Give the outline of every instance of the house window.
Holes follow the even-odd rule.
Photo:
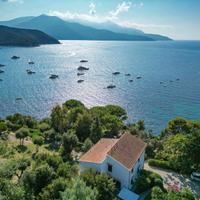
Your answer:
[[[131,171],[133,174],[134,169],[133,167]]]
[[[132,178],[131,180],[131,185],[135,184],[134,183],[134,180]]]
[[[108,164],[108,171],[111,172],[112,172],[112,165],[110,164]]]

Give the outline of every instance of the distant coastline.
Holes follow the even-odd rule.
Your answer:
[[[66,21],[56,16],[41,15],[36,17],[21,17],[7,21],[0,21],[0,25],[19,28],[39,30],[45,33],[58,40],[89,40],[96,41],[94,40],[101,41],[168,41],[173,40],[166,36],[155,34],[144,33],[143,31],[136,29],[123,27],[111,22],[103,23],[74,22],[70,21]]]
[[[1,26],[0,24],[0,46],[5,46],[30,47],[34,47],[46,44],[60,44],[60,42],[56,39],[48,35],[47,34],[37,30],[24,29],[7,27],[8,26]]]

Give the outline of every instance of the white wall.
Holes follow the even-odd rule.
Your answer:
[[[122,189],[123,187],[131,189],[132,187],[131,182],[132,178],[134,181],[138,176],[138,168],[141,170],[143,168],[144,164],[144,157],[145,153],[144,151],[141,155],[140,159],[134,166],[133,170],[131,171],[130,171],[120,163],[107,154],[107,156],[103,163],[97,164],[98,163],[82,162],[80,160],[80,172],[82,172],[87,169],[89,168],[93,168],[97,170],[98,172],[102,172],[106,173],[110,176],[114,178],[115,180],[120,181]],[[108,172],[108,164],[111,164],[112,166],[112,172]]]
[[[122,164],[115,160],[111,157],[108,154],[105,165],[107,174],[113,177],[115,180],[120,181],[121,185],[122,189],[123,187],[128,188],[129,184],[129,172],[127,168],[122,165]],[[112,166],[112,172],[108,172],[107,167],[108,164],[111,164]]]
[[[80,172],[82,172],[87,169],[91,168],[95,169],[99,172],[101,172],[101,164],[87,162],[83,162],[79,161],[80,168]]]
[[[142,170],[144,166],[144,164],[145,150],[141,155],[140,160],[139,158],[139,162],[138,160],[137,162],[134,166],[133,170],[130,172],[129,181],[129,187],[131,187],[131,180],[133,179],[134,182],[135,180],[138,176],[139,175],[138,172],[138,168],[140,172],[141,168]]]

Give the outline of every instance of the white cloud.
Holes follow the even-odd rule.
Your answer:
[[[97,15],[93,15],[81,13],[66,11],[67,12],[54,11],[50,10],[48,14],[48,15],[52,16],[56,16],[61,18],[65,20],[80,20],[94,22],[103,22],[104,20],[105,19]]]
[[[120,20],[118,24],[124,27],[131,28],[142,28],[140,29],[147,28],[153,28],[166,29],[170,29],[174,27],[170,25],[154,24],[146,24],[136,23],[129,21],[124,21],[120,22]]]
[[[158,30],[169,29],[174,28],[170,25],[156,24],[147,24],[137,23],[132,20],[128,20],[128,21],[121,20],[119,15],[123,13],[128,12],[131,7],[131,6],[135,8],[140,8],[144,6],[143,1],[139,4],[133,4],[130,2],[125,2],[125,1],[120,4],[117,5],[116,9],[113,10],[104,15],[100,15],[96,14],[96,6],[94,3],[90,3],[89,8],[89,14],[75,12],[65,11],[67,12],[54,11],[50,10],[48,14],[51,16],[56,16],[61,18],[65,20],[82,21],[86,21],[100,23],[110,21],[124,27],[141,29],[146,31],[154,29]]]
[[[90,3],[89,8],[90,8],[89,13],[92,15],[96,14],[96,5],[94,3]]]
[[[116,9],[109,12],[109,13],[111,17],[111,18],[116,19],[117,19],[119,15],[125,12],[128,12],[131,7],[132,3],[130,2],[124,2],[126,1],[122,2],[122,3],[117,5]]]

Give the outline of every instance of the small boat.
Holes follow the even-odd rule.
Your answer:
[[[125,76],[132,76],[130,75],[132,74],[129,73],[125,74]]]
[[[137,79],[141,79],[143,77],[139,76],[138,75]]]
[[[84,63],[88,62],[88,60],[81,60],[80,63]]]
[[[85,81],[83,80],[78,80],[77,83],[81,83]]]
[[[4,73],[4,71],[2,70],[0,70],[0,73]]]
[[[180,81],[179,77],[178,79],[177,77],[176,81]]]
[[[10,58],[15,60],[21,58],[18,56],[13,56]]]
[[[26,70],[27,72],[27,74],[35,74],[36,72],[30,70]]]
[[[0,67],[4,67],[6,65],[0,64]]]
[[[77,73],[77,76],[81,76],[85,74],[84,73]]]
[[[133,82],[133,80],[129,80],[129,82]]]
[[[51,74],[49,78],[51,79],[55,79],[59,78],[59,76],[54,74]]]
[[[89,70],[89,68],[83,66],[79,66],[78,69],[80,71]]]
[[[112,84],[110,85],[109,86],[108,84],[107,89],[111,89],[116,88],[116,86]]]
[[[29,61],[28,64],[33,65],[35,63],[33,61]]]
[[[23,99],[19,97],[20,98],[16,98],[16,101],[19,101]]]
[[[119,72],[114,72],[111,74],[115,75],[119,75],[121,73]]]

